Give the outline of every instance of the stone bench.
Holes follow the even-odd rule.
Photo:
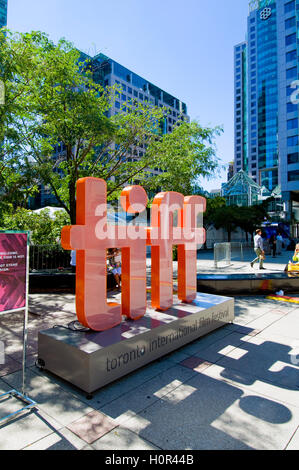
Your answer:
[[[197,277],[197,288],[198,292],[212,293],[228,295],[236,295],[240,294],[245,295],[258,294],[262,295],[276,292],[282,290],[287,293],[299,292],[299,273],[266,273],[243,274],[215,274],[203,275],[199,274]]]

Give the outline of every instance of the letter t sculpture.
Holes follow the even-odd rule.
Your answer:
[[[135,320],[144,316],[146,309],[146,233],[144,228],[144,236],[134,240],[130,240],[127,227],[109,226],[107,220],[106,183],[104,180],[96,178],[84,178],[77,181],[77,225],[63,227],[61,240],[63,248],[68,250],[72,249],[77,251],[76,264],[76,306],[78,320],[85,326],[95,331],[105,331],[121,323],[123,315]],[[107,304],[107,261],[106,254],[108,248],[122,248],[122,305],[114,302]],[[140,212],[146,208],[147,196],[143,188],[139,186],[132,186],[124,189],[121,197],[125,212]]]

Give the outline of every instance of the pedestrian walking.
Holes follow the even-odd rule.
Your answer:
[[[276,244],[277,250],[277,254],[280,255],[282,251],[283,239],[280,233],[278,233],[277,236]]]
[[[264,270],[263,264],[265,257],[263,242],[262,233],[261,229],[258,229],[254,238],[254,250],[257,256],[250,264],[252,268],[257,261],[259,261],[259,268],[260,270]]]
[[[273,259],[274,258],[276,257],[277,247],[277,239],[275,234],[272,234],[269,241],[271,251]]]

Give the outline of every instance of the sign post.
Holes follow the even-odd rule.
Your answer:
[[[0,232],[0,315],[14,313],[24,311],[23,338],[23,350],[22,373],[22,388],[21,392],[14,389],[4,394],[0,395],[0,400],[4,397],[14,397],[20,400],[25,406],[10,414],[0,419],[0,422],[9,419],[22,412],[36,406],[36,403],[26,395],[26,354],[27,340],[29,296],[29,232],[5,231],[7,232]]]

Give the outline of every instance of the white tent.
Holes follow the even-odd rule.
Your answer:
[[[46,207],[32,211],[33,213],[40,214],[42,211],[47,210],[49,211],[49,214],[51,218],[55,218],[55,213],[58,213],[56,212],[61,211],[66,212],[65,209],[58,207],[54,207],[48,206]]]

